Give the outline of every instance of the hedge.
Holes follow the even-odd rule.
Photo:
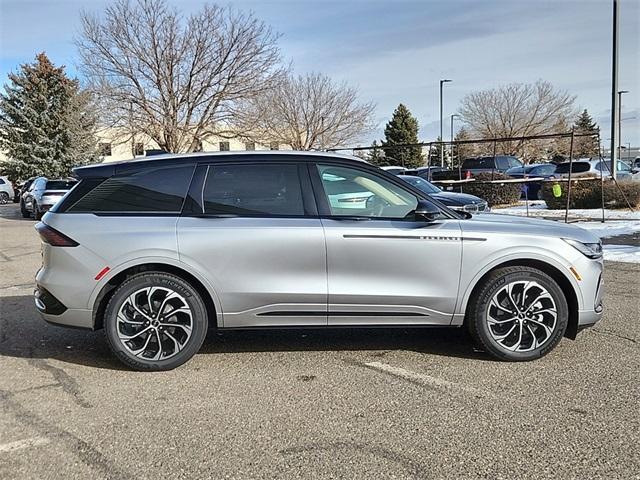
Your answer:
[[[521,185],[517,183],[478,183],[493,180],[511,179],[508,176],[498,172],[492,173],[479,173],[473,176],[476,181],[453,186],[452,191],[460,191],[460,185],[462,188],[462,192],[476,196],[486,200],[491,207],[498,205],[507,205],[517,203],[521,195]],[[454,179],[458,180],[458,175],[456,171]]]
[[[633,208],[640,207],[640,182],[632,181],[624,181],[616,183],[611,180],[605,180],[602,184],[605,206],[606,208],[619,209],[628,208],[627,199]],[[569,209],[584,209],[601,208],[601,181],[598,177],[588,180],[572,181],[570,205]],[[544,182],[540,193],[549,209],[565,209],[568,184],[567,180]],[[557,198],[552,191],[555,184],[560,185],[561,195]]]

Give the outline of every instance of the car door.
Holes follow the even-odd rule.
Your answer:
[[[452,320],[457,298],[462,249],[460,221],[449,214],[434,222],[423,221],[413,214],[418,202],[417,194],[384,175],[366,167],[346,166],[327,162],[317,164],[311,171],[326,238],[327,253],[329,325],[386,324],[433,324],[448,325]]]
[[[191,265],[207,278],[214,289],[221,305],[219,325],[226,327],[281,326],[302,325],[327,325],[327,297],[326,250],[323,229],[317,213],[306,164],[288,161],[270,162],[263,159],[258,162],[215,163],[198,167],[189,195],[190,201],[177,225],[178,247],[180,260]]]

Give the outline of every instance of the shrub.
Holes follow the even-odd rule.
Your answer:
[[[521,188],[520,184],[514,183],[481,183],[486,181],[509,179],[510,177],[498,172],[492,173],[480,173],[473,176],[477,181],[464,184],[462,184],[462,192],[479,197],[487,201],[490,206],[513,204],[519,200],[521,193]],[[459,186],[455,185],[454,191],[458,191]],[[459,178],[455,173],[455,179]]]
[[[601,195],[603,194],[606,208],[620,209],[628,207],[627,201],[635,208],[640,206],[640,182],[626,181],[616,183],[610,180],[604,180],[601,193],[601,180],[597,177],[589,180],[572,181],[570,205],[569,209],[588,209],[601,207]],[[543,198],[549,209],[564,209],[566,205],[566,199],[568,184],[566,180],[558,181],[544,182],[541,190]],[[561,189],[561,196],[555,197],[553,193],[553,187],[557,183]]]

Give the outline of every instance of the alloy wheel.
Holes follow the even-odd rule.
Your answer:
[[[549,291],[537,282],[524,280],[509,283],[500,288],[493,296],[488,305],[486,319],[489,332],[494,341],[498,343],[500,347],[513,352],[525,352],[533,350],[542,346],[550,340],[556,327],[558,314],[556,304]]]
[[[191,336],[193,328],[193,318],[191,310],[184,297],[171,289],[164,287],[147,287],[138,290],[128,296],[119,309],[117,317],[117,334],[123,346],[133,355],[146,360],[164,360],[172,357],[181,351],[187,344]]]

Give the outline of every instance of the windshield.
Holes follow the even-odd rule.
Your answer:
[[[399,176],[403,180],[424,192],[428,194],[432,194],[441,192],[440,189],[429,182],[419,177],[407,176]]]

